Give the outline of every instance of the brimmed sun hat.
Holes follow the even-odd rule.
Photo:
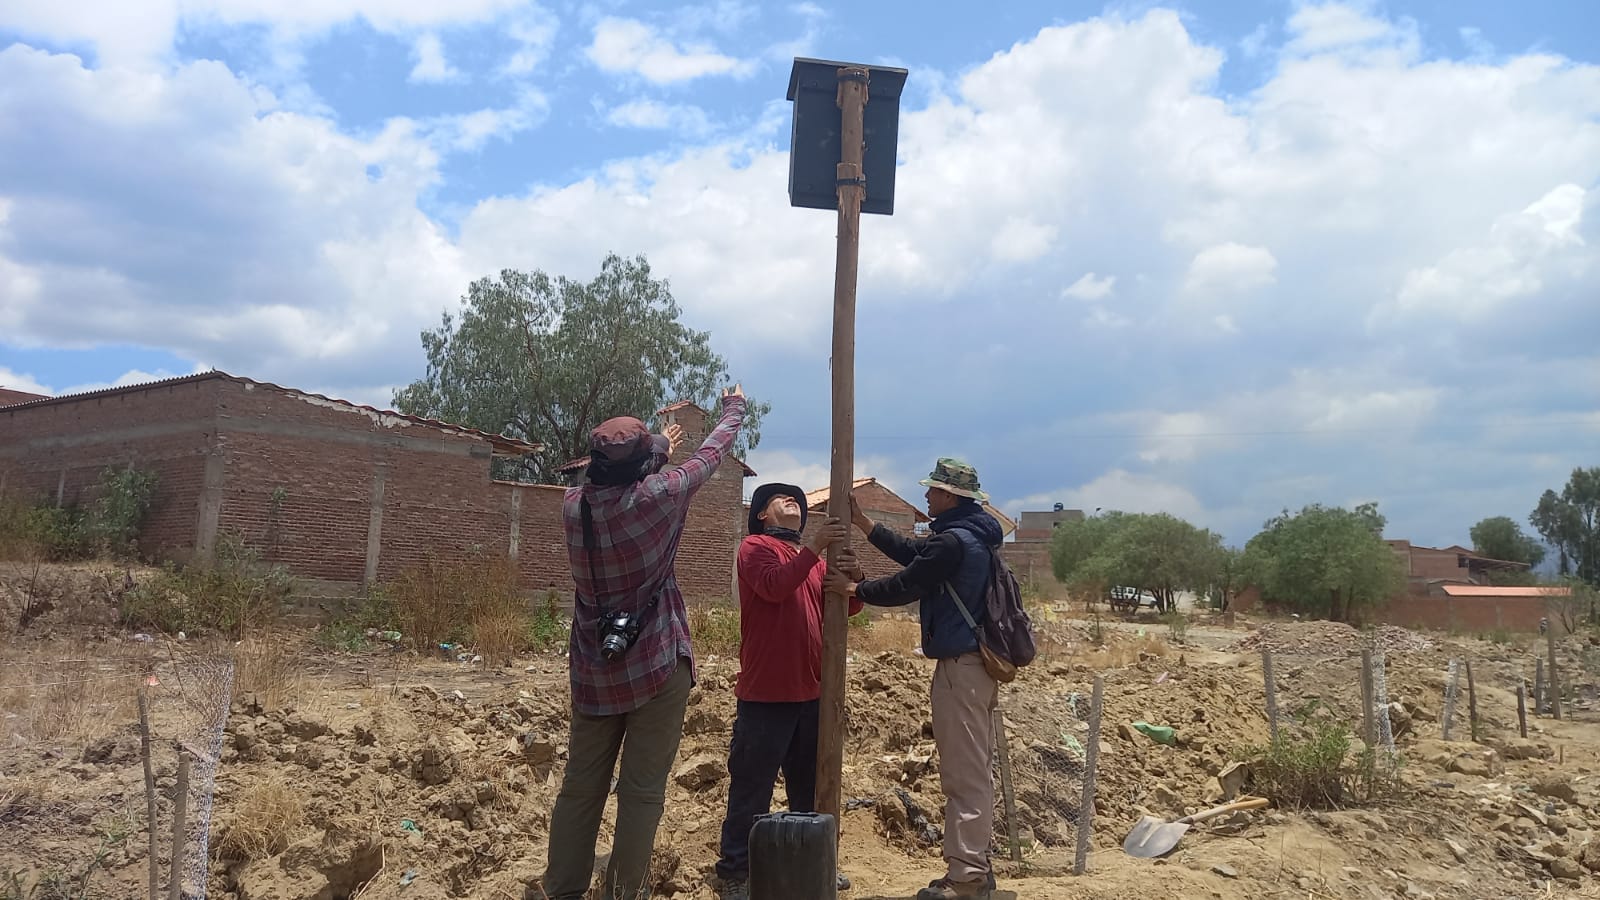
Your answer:
[[[936,488],[957,496],[981,501],[988,501],[988,494],[981,490],[977,472],[974,467],[963,461],[952,458],[939,458],[933,471],[928,477],[920,481],[921,485]]]

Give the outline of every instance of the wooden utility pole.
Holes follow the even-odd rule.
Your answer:
[[[181,900],[184,871],[184,853],[187,840],[187,807],[190,773],[190,754],[180,746],[177,779],[174,789],[174,811],[173,816],[171,854],[169,861],[169,885],[168,900]]]
[[[155,780],[152,757],[148,691],[146,686],[140,685],[137,696],[141,742],[141,752],[144,774],[147,807],[148,857],[148,900],[158,900],[160,879],[159,861],[157,852],[158,840],[158,812]]]
[[[1091,848],[1096,783],[1103,705],[1104,683],[1103,676],[1094,677],[1089,723],[1085,746],[1085,760],[1074,856],[1074,875],[1083,875],[1086,870],[1088,855]]]
[[[1469,710],[1469,721],[1470,737],[1473,742],[1479,742],[1479,720],[1476,699],[1475,682],[1470,659],[1468,659],[1465,664],[1468,688]]]
[[[860,66],[839,67],[837,102],[841,112],[841,159],[837,166],[838,218],[831,367],[832,381],[832,444],[828,516],[850,521],[849,497],[854,476],[854,384],[856,299],[861,207],[866,193],[863,172],[863,123],[868,94],[868,69]],[[843,593],[829,591],[824,603],[816,809],[842,823],[842,775],[844,734],[848,599]],[[840,553],[849,547],[848,529],[846,541],[829,548],[828,565],[836,568]]]
[[[1517,690],[1517,698],[1519,729],[1519,734],[1521,738],[1527,738],[1526,704],[1526,685],[1524,680],[1519,679]]]
[[[1003,807],[1006,819],[1009,852],[1013,862],[1022,862],[1019,825],[1016,812],[1014,786],[1009,753],[1009,744],[1005,729],[1005,722],[1003,713],[998,705],[992,716],[992,725],[994,733],[994,741],[1001,773]]]

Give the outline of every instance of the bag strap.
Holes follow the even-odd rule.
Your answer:
[[[972,614],[959,594],[950,581],[946,580],[943,585],[972,631],[981,638],[978,626]]]

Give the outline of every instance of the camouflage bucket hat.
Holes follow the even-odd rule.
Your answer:
[[[939,458],[933,472],[919,483],[924,486],[937,488],[957,496],[987,502],[988,494],[981,490],[977,473],[974,467],[967,463],[953,458]]]

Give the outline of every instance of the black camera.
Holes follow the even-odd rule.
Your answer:
[[[617,611],[603,613],[598,624],[601,643],[601,655],[608,661],[615,660],[625,654],[638,638],[643,624],[643,616],[637,613]]]

